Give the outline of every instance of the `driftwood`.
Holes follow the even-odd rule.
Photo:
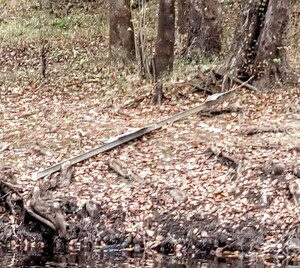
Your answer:
[[[26,211],[33,217],[37,220],[49,227],[58,233],[60,237],[66,237],[66,230],[67,222],[65,221],[65,217],[60,210],[60,205],[58,202],[52,201],[47,198],[43,198],[41,189],[38,183],[34,188],[31,194],[24,204]]]
[[[249,135],[253,135],[262,133],[271,132],[275,133],[278,132],[286,132],[286,129],[281,127],[273,126],[253,126],[251,127],[246,127],[242,129],[242,133],[249,136]]]
[[[111,159],[109,162],[109,167],[113,170],[119,175],[124,178],[130,181],[142,181],[142,178],[136,174],[130,169],[126,168],[126,165],[119,160],[115,159]]]
[[[200,105],[182,112],[176,114],[170,117],[142,128],[132,131],[125,133],[121,135],[108,140],[102,145],[85,153],[79,155],[57,164],[42,171],[35,173],[34,175],[36,179],[41,178],[60,170],[62,165],[66,162],[70,162],[70,166],[80,162],[92,157],[98,154],[112,149],[116,147],[138,138],[144,135],[152,132],[161,128],[167,124],[173,123],[183,119],[187,117],[198,113],[215,105],[218,105],[232,97],[235,96],[236,91],[237,90],[233,89],[223,93],[219,93],[209,96],[204,103]]]
[[[70,185],[73,175],[74,171],[72,167],[68,161],[62,165],[60,174],[57,173],[52,175],[46,176],[42,181],[38,181],[34,187],[32,191],[28,196],[24,202],[24,207],[27,212],[34,218],[52,229],[58,233],[60,237],[66,238],[67,232],[67,223],[64,215],[61,211],[60,206],[60,201],[54,200],[49,190],[51,189],[67,187]]]

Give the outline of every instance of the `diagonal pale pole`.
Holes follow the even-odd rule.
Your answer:
[[[219,93],[209,96],[206,101],[202,104],[193,108],[178,113],[172,116],[158,122],[142,128],[140,128],[132,132],[123,134],[119,136],[112,138],[107,141],[102,145],[87,152],[74,157],[70,158],[66,160],[41,171],[36,172],[33,176],[37,179],[44,177],[55,172],[60,171],[62,165],[68,162],[69,165],[73,165],[80,162],[97,155],[117,147],[128,142],[138,138],[144,135],[159,129],[165,125],[169,123],[173,123],[180,120],[197,113],[202,111],[215,105],[223,102],[230,98],[234,95],[237,88],[228,91],[223,93]]]

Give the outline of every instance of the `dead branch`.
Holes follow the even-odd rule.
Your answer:
[[[188,81],[186,81],[181,84],[186,85],[187,85],[191,87],[191,92],[194,93],[202,92],[208,95],[213,95],[211,94],[217,93],[212,89],[206,86],[208,85],[204,86],[203,86],[205,78],[204,77],[201,79],[195,79]]]
[[[243,86],[251,90],[258,92],[259,90],[255,87],[249,84],[248,82],[254,78],[253,76],[249,78],[246,82],[244,82],[236,77],[231,75],[229,77],[235,82],[239,84],[240,84],[241,87],[243,87]]]
[[[224,109],[212,109],[205,111],[204,110],[201,114],[208,117],[212,117],[217,116],[223,114],[233,113],[235,112],[237,113],[242,111],[242,108],[240,107],[228,107]]]
[[[255,126],[253,127],[245,127],[241,130],[243,134],[247,135],[248,136],[262,133],[271,132],[275,133],[278,132],[286,132],[286,129],[284,128],[279,127],[275,126]]]
[[[126,133],[108,140],[102,145],[87,152],[74,157],[68,159],[71,165],[78,163],[96,155],[100,153],[104,152],[138,138],[144,135],[152,132],[161,128],[167,124],[171,124],[189,116],[196,114],[215,105],[218,105],[226,100],[234,97],[236,93],[236,89],[233,89],[224,93],[219,93],[209,96],[203,104],[181,112],[174,115],[170,117],[142,128],[140,128],[132,132]],[[36,179],[41,178],[60,170],[62,164],[67,161],[62,162],[57,164],[42,171],[35,173],[34,175]]]
[[[60,237],[66,238],[67,231],[66,230],[67,225],[68,225],[62,212],[61,213],[60,205],[57,201],[53,199],[48,190],[58,188],[68,187],[70,184],[74,173],[74,169],[71,165],[69,160],[61,165],[60,173],[52,173],[45,177],[35,185],[32,191],[24,202],[24,207],[27,212],[33,217],[37,220],[46,225],[58,233]]]
[[[0,179],[0,184],[2,183],[4,185],[9,188],[13,191],[17,193],[18,195],[22,195],[17,191],[22,190],[25,188],[17,185],[14,185],[8,182],[4,181]]]
[[[211,95],[215,93],[215,92],[208,88],[206,88],[190,83],[189,84],[191,87],[191,92],[194,93],[202,92],[208,95]]]
[[[12,191],[21,196],[20,192],[18,191],[22,191],[24,188],[20,186],[19,186],[15,183],[16,179],[14,174],[12,168],[8,166],[5,166],[0,169],[0,187],[1,185],[1,184],[8,188]],[[10,181],[12,182],[9,182]]]

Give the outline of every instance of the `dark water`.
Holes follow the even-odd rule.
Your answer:
[[[37,267],[35,268],[44,267],[77,267],[146,267],[187,268],[192,268],[196,267],[207,268],[215,268],[236,267],[240,268],[247,267],[264,267],[263,262],[255,262],[236,260],[226,260],[217,258],[211,259],[192,258],[186,259],[173,256],[166,256],[157,254],[149,255],[135,255],[124,252],[120,253],[113,253],[105,254],[102,252],[97,252],[80,252],[69,254],[53,254],[45,252],[43,253],[35,253],[5,252],[0,253],[0,267]]]

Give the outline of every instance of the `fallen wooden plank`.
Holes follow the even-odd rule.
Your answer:
[[[223,93],[219,93],[209,96],[206,101],[202,104],[193,108],[187,110],[176,114],[170,117],[150,125],[143,128],[140,128],[132,132],[128,132],[121,135],[108,140],[102,145],[85,153],[79,155],[68,159],[44,170],[36,172],[33,175],[35,179],[38,179],[60,170],[62,165],[68,161],[68,165],[73,165],[83,161],[94,156],[112,149],[142,136],[149,133],[159,129],[165,125],[169,123],[173,123],[189,116],[200,112],[205,109],[209,108],[226,100],[232,97],[235,93],[236,89],[231,90]]]

